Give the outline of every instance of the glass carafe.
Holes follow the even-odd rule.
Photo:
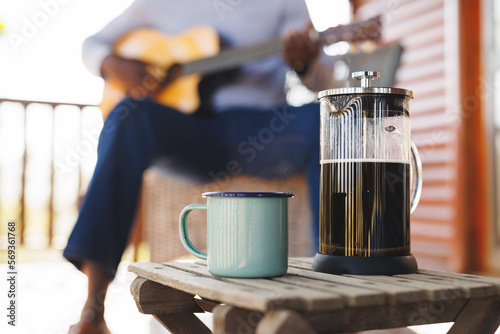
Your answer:
[[[321,118],[321,135],[320,232],[319,255],[333,256],[334,258],[347,257],[340,262],[349,261],[349,258],[380,258],[377,263],[385,259],[394,258],[398,261],[411,256],[410,247],[410,215],[416,207],[420,196],[421,182],[421,168],[419,156],[410,136],[410,100],[414,97],[410,90],[395,88],[370,87],[370,80],[379,76],[378,72],[365,71],[353,73],[353,77],[362,80],[362,86],[327,90],[319,93]],[[353,273],[372,273],[369,263],[367,267]],[[412,268],[402,272],[416,270],[416,261]]]

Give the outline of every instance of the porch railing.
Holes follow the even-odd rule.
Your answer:
[[[0,247],[6,244],[6,222],[14,220],[16,224],[18,243],[29,248],[63,247],[68,233],[74,223],[78,211],[79,199],[88,183],[94,162],[98,134],[102,125],[102,116],[97,106],[88,104],[64,103],[0,98],[0,218]],[[57,221],[60,226],[56,232],[55,224],[58,213],[62,216]],[[27,227],[31,225],[34,232],[28,233]],[[58,192],[60,200],[58,204],[55,199]],[[29,199],[27,195],[28,189],[31,194]],[[87,145],[83,151],[82,144]],[[39,171],[50,171],[44,174]],[[31,243],[26,241],[31,238]]]

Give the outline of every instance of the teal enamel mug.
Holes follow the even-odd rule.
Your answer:
[[[288,265],[288,198],[293,197],[292,193],[278,192],[208,192],[201,195],[208,200],[206,204],[192,204],[185,207],[179,216],[179,228],[181,241],[188,252],[201,259],[207,260],[210,273],[218,276],[251,278],[280,276],[286,273]],[[189,238],[187,226],[189,212],[195,210],[207,210],[207,253],[202,252],[192,244]]]

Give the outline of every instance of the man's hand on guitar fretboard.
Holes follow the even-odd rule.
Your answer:
[[[301,32],[297,31],[293,31],[283,38],[282,52],[284,60],[300,75],[305,74],[309,65],[319,54],[321,44],[317,40],[313,41],[308,30]],[[311,23],[310,29],[312,29],[312,25]]]

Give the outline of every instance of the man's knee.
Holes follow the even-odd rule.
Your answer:
[[[147,108],[147,100],[135,100],[127,97],[118,104],[113,109],[106,120],[103,126],[102,133],[110,133],[115,131],[124,124],[131,122],[136,122],[138,117],[145,117],[147,113],[145,111]]]

